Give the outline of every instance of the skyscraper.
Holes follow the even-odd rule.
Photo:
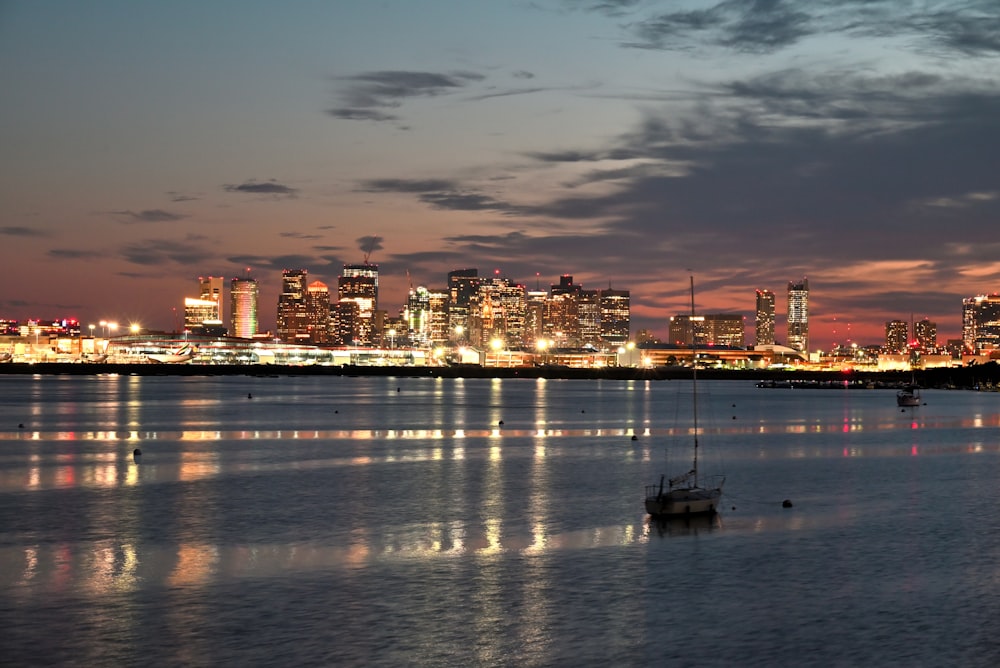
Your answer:
[[[230,281],[230,317],[231,321],[230,332],[232,336],[244,338],[251,338],[257,333],[258,323],[257,304],[258,306],[259,287],[257,281],[252,278],[234,278]]]
[[[343,266],[342,276],[338,278],[338,302],[344,302],[348,301],[356,303],[358,307],[355,331],[357,336],[356,341],[358,345],[375,345],[381,343],[381,333],[375,326],[375,314],[378,307],[378,265],[367,263],[362,264],[347,264]]]
[[[477,268],[467,268],[451,271],[448,275],[449,305],[448,320],[449,335],[455,341],[460,344],[468,341],[470,324],[469,319],[470,314],[475,308],[476,301],[478,297],[478,287],[480,281]]]
[[[885,348],[886,352],[899,354],[908,351],[908,324],[902,320],[892,320],[885,323]]]
[[[788,282],[787,342],[788,347],[804,352],[809,352],[809,287],[807,278],[803,278],[801,282]]]
[[[626,344],[629,340],[630,334],[630,290],[620,290],[608,288],[600,291],[600,304],[601,338],[605,346],[611,349],[615,349]]]
[[[935,352],[937,349],[937,323],[925,318],[914,324],[914,337],[920,350],[925,353],[930,352]]]
[[[979,353],[985,350],[995,350],[1000,348],[1000,294],[995,293],[988,295],[982,295],[963,299],[963,341],[967,350],[975,353]]]
[[[285,269],[282,273],[282,290],[278,298],[277,323],[277,337],[282,341],[292,343],[302,339],[308,338],[308,322],[306,312],[306,288],[307,270],[301,269],[291,270]]]
[[[324,344],[329,342],[331,325],[330,293],[327,285],[317,280],[308,285],[305,297],[305,308],[307,328],[310,342],[314,344]]]
[[[206,301],[211,301],[216,304],[215,311],[212,318],[208,320],[222,322],[222,304],[224,284],[224,277],[219,277],[209,276],[207,277],[199,277],[200,299]]]
[[[774,345],[775,341],[775,296],[773,291],[757,289],[756,295],[755,345]]]

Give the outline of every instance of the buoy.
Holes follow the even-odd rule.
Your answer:
[[[397,388],[397,392],[400,392],[401,390],[398,386]]]
[[[785,499],[782,503],[782,507],[785,508],[789,508],[794,507],[792,503],[789,499]]]
[[[736,406],[735,402],[733,405],[732,403],[732,407],[735,408]]]
[[[735,420],[737,419],[736,416],[732,416],[732,419]]]
[[[733,506],[732,505],[731,510],[735,511],[737,509],[735,508],[737,507]]]
[[[631,438],[632,441],[637,441],[638,439],[637,435],[633,434]]]
[[[247,397],[248,399],[252,399],[253,397],[252,393],[248,393]]]
[[[584,411],[582,408],[581,413],[585,413],[585,409]]]
[[[24,424],[23,423],[19,423],[18,426],[19,429],[23,429],[24,428]]]
[[[142,455],[142,452],[140,448],[135,448],[133,452],[134,457],[135,456],[139,456]]]
[[[498,423],[499,426],[503,426],[504,425],[504,421],[502,420],[501,419]]]
[[[339,413],[339,410],[336,410],[334,411],[336,415],[337,414]]]

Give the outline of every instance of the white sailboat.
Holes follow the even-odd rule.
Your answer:
[[[645,509],[654,519],[711,515],[716,514],[721,498],[725,476],[714,476],[703,480],[699,477],[698,464],[699,443],[698,429],[697,353],[696,355],[694,324],[695,305],[694,300],[694,280],[691,276],[691,332],[692,354],[693,448],[693,464],[691,470],[668,479],[662,474],[658,484],[646,486],[645,493]]]

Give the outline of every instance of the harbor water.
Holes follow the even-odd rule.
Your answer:
[[[290,377],[52,376],[0,377],[0,656],[5,665],[584,666],[839,666],[998,665],[1000,659],[1000,498],[1000,393],[924,390],[925,406],[900,410],[891,390],[758,388],[750,381],[700,382],[700,469],[727,475],[722,513],[716,519],[650,523],[643,510],[644,486],[691,467],[690,386],[686,381],[615,381],[361,377]]]

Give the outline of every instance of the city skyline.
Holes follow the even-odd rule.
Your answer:
[[[776,317],[785,324],[784,285],[809,277],[809,348],[880,341],[886,320],[931,319],[942,341],[961,336],[963,298],[1000,292],[1000,265],[991,227],[1000,210],[998,81],[1000,6],[980,0],[913,5],[895,2],[605,2],[461,3],[177,2],[147,5],[101,0],[91,3],[7,1],[0,10],[0,82],[12,103],[0,107],[3,178],[0,182],[0,317],[76,316],[83,322],[114,318],[169,330],[193,276],[253,277],[259,281],[259,329],[273,330],[281,269],[302,267],[331,287],[344,264],[379,263],[380,301],[391,314],[406,302],[409,285],[445,288],[441,278],[456,267],[475,266],[529,286],[569,273],[589,288],[619,287],[631,290],[633,331],[647,328],[666,338],[670,316],[686,312],[687,275],[695,275],[698,311],[754,314],[754,290],[777,293]]]

